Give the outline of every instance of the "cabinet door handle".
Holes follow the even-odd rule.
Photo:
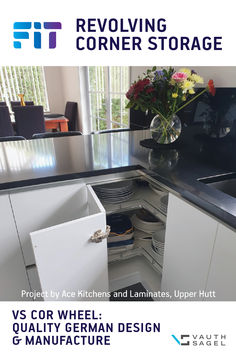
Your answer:
[[[101,242],[101,241],[109,236],[111,228],[108,224],[106,227],[106,229],[104,233],[102,230],[98,230],[90,237],[90,241],[93,242],[97,243]]]

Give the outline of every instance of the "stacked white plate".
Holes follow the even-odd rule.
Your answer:
[[[154,251],[158,254],[162,256],[164,255],[165,233],[165,229],[164,229],[157,231],[158,232],[152,234],[152,246]]]
[[[119,182],[96,186],[95,185],[94,189],[98,197],[106,203],[109,203],[114,204],[123,202],[128,200],[133,194],[133,182],[131,181],[121,181]]]
[[[160,198],[160,211],[164,214],[166,215],[167,214],[168,200],[168,195],[166,195]]]
[[[157,231],[158,230],[163,229],[163,224],[160,220],[152,221],[147,221],[140,218],[138,214],[136,214],[132,216],[131,220],[134,227],[139,230],[145,233],[150,234],[151,234]]]
[[[161,221],[153,222],[149,222],[142,220],[139,219],[137,215],[133,215],[131,219],[134,227],[139,230],[144,232],[148,234],[151,234],[161,228],[163,228],[163,224]]]

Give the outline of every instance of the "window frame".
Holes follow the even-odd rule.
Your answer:
[[[92,131],[99,131],[103,129],[97,129],[97,121],[98,123],[98,128],[100,128],[100,121],[106,122],[107,129],[116,129],[129,128],[130,124],[130,115],[128,110],[128,124],[124,124],[123,120],[122,107],[122,99],[125,99],[125,92],[119,91],[112,91],[111,86],[111,66],[103,66],[105,69],[104,75],[105,77],[105,87],[104,91],[96,89],[97,90],[91,90],[90,86],[89,73],[89,66],[84,67],[86,80],[87,96],[88,107],[87,107],[89,115],[90,125],[92,127]],[[91,103],[91,94],[104,94],[105,101],[106,105],[106,118],[98,117],[100,116],[93,117]],[[120,102],[120,109],[121,115],[120,122],[117,122],[112,119],[112,95],[119,95],[121,99]],[[130,66],[127,66],[128,70],[128,77],[129,81],[128,86],[130,86],[131,78],[131,73]],[[120,89],[122,86],[122,74],[120,70]],[[111,124],[116,124],[119,128],[113,128]],[[126,66],[118,66],[121,68]]]

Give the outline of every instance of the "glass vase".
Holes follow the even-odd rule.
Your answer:
[[[179,118],[176,114],[174,114],[168,117],[165,117],[159,114],[157,114],[153,119],[150,126],[150,130],[152,134],[152,138],[159,144],[170,144],[176,141],[179,137],[181,133],[182,127],[181,122]]]

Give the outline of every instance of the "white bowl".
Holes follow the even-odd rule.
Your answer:
[[[148,233],[152,233],[157,231],[161,229],[163,229],[163,223],[160,221],[152,222],[148,222],[140,219],[137,215],[133,215],[131,219],[133,226],[138,229],[144,232]]]

